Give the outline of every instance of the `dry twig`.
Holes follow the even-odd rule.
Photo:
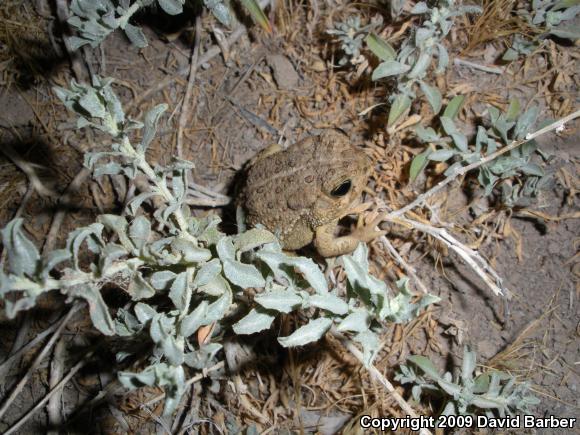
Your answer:
[[[492,67],[485,65],[481,65],[464,59],[458,58],[454,58],[454,64],[458,66],[464,66],[486,72],[494,74],[504,74],[505,70],[501,68],[496,67]]]
[[[23,346],[19,348],[3,362],[0,366],[0,378],[5,378],[6,373],[7,374],[17,358],[21,357],[24,353],[28,351],[39,343],[52,333],[58,328],[60,324],[59,322],[56,322],[48,328],[42,332],[36,335],[33,339]]]
[[[409,416],[413,418],[419,418],[415,411],[396,390],[389,380],[375,367],[372,364],[367,368],[371,376],[382,384],[395,400],[404,412]],[[342,345],[358,359],[362,364],[364,360],[362,352],[357,348],[353,342],[340,333],[333,327],[331,330],[332,334],[340,341]],[[421,429],[419,433],[422,435],[429,435],[432,433],[427,429]]]
[[[516,141],[490,155],[483,157],[478,161],[459,169],[432,188],[417,197],[414,201],[398,210],[386,214],[385,221],[399,222],[430,235],[443,243],[457,253],[484,281],[496,295],[504,295],[511,296],[510,292],[503,286],[502,280],[497,273],[479,253],[469,248],[455,238],[444,229],[425,224],[402,216],[417,207],[424,205],[427,200],[454,180],[472,170],[485,164],[525,143],[551,131],[563,129],[566,123],[580,117],[580,109],[561,119],[556,121],[541,129],[529,134],[522,140]],[[378,207],[389,209],[387,205],[383,203]]]
[[[182,158],[183,142],[183,131],[184,129],[190,114],[190,108],[191,106],[190,101],[192,97],[193,86],[195,79],[198,66],[198,62],[200,50],[201,32],[201,17],[199,14],[196,18],[195,27],[195,37],[190,64],[189,76],[186,90],[183,101],[178,125],[177,144],[177,153],[178,157]]]
[[[93,352],[90,352],[84,356],[57,385],[52,388],[48,394],[31,409],[11,427],[3,435],[8,435],[14,433],[27,421],[39,410],[43,408],[46,403],[65,386],[72,377],[83,367],[90,362]]]
[[[379,239],[381,243],[385,246],[391,255],[395,260],[406,272],[414,281],[424,294],[428,294],[429,292],[427,288],[417,275],[415,269],[410,265],[409,265],[385,236],[381,236]]]
[[[450,248],[455,252],[475,271],[496,295],[511,296],[510,292],[503,286],[502,279],[481,255],[460,242],[443,228],[439,228],[413,220],[405,218],[396,219],[420,231],[430,235],[438,240]]]
[[[44,348],[42,350],[37,356],[27,372],[8,396],[0,409],[0,420],[3,416],[9,407],[14,401],[15,397],[21,392],[24,386],[32,375],[33,372],[38,368],[40,364],[51,349],[73,315],[79,310],[82,305],[82,302],[76,302],[71,308],[68,313],[64,316],[55,332]]]
[[[50,366],[49,388],[54,389],[62,379],[64,371],[65,341],[61,338],[55,346],[52,359]],[[49,423],[51,427],[59,427],[62,423],[61,404],[62,392],[59,388],[50,398],[46,407]],[[57,435],[58,431],[51,430],[48,434]]]

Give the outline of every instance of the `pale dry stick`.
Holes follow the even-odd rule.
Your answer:
[[[78,371],[90,362],[93,352],[90,352],[85,355],[54,388],[51,389],[48,394],[31,409],[3,434],[8,435],[14,433],[27,421],[49,401],[51,397],[61,390]]]
[[[502,279],[479,253],[471,249],[456,239],[444,229],[435,227],[410,219],[400,217],[395,219],[410,226],[420,231],[430,235],[443,243],[457,253],[483,280],[492,291],[497,295],[512,297],[510,291],[502,285]],[[489,278],[493,276],[493,280]]]
[[[81,302],[76,302],[71,308],[67,314],[62,320],[53,335],[42,350],[37,356],[27,372],[5,400],[0,410],[0,419],[3,417],[9,407],[14,401],[15,397],[20,393],[26,383],[48,353],[50,351],[64,329],[68,322],[72,317],[80,308],[82,304]]]
[[[193,206],[202,207],[209,207],[211,208],[222,207],[229,204],[231,200],[228,196],[225,200],[206,198],[193,198],[189,197],[184,202],[189,205]]]
[[[190,114],[192,93],[198,67],[198,63],[200,52],[201,30],[201,16],[197,15],[195,23],[195,31],[194,44],[191,57],[188,81],[181,109],[181,112],[178,124],[177,145],[177,156],[182,159],[183,143],[183,132]]]
[[[224,360],[203,371],[203,373],[197,375],[189,379],[184,385],[184,388],[194,384],[198,382],[206,377],[208,373],[219,370],[225,366]],[[163,393],[145,403],[139,407],[142,408],[150,406],[164,399],[165,397],[165,393]]]
[[[181,425],[177,428],[173,429],[173,433],[179,435],[183,435],[190,432],[188,430],[198,421],[197,417],[199,412],[199,403],[196,399],[194,392],[194,386],[192,385],[190,389],[191,391],[188,405],[186,405],[187,409],[187,412],[183,420]],[[221,434],[221,430],[217,427],[218,430]]]
[[[50,366],[49,382],[49,386],[52,390],[61,381],[64,373],[64,358],[66,346],[62,336],[55,346],[52,359]],[[55,394],[51,396],[47,403],[46,409],[50,426],[54,428],[59,427],[62,423],[61,404],[62,390],[58,390]],[[50,430],[47,435],[58,435],[58,430]]]
[[[367,367],[370,375],[384,386],[401,408],[409,416],[413,418],[418,418],[418,414],[414,410],[396,390],[389,380],[375,367],[372,364]],[[351,354],[353,354],[364,366],[364,358],[362,352],[358,349],[354,343],[339,332],[338,332],[333,325],[331,332]],[[419,433],[422,435],[433,435],[428,429],[421,429]]]
[[[193,182],[189,181],[188,183],[187,198],[185,202],[190,205],[196,206],[217,207],[228,205],[231,201],[230,197]],[[147,180],[143,178],[139,179],[135,178],[135,184],[140,191],[151,191]],[[169,181],[173,179],[171,173],[168,177]],[[140,183],[136,183],[138,179]],[[156,199],[160,197],[152,197]]]
[[[211,190],[204,186],[192,182],[188,182],[188,197],[193,196],[192,205],[195,205],[195,201],[197,200],[201,202],[205,201],[208,206],[216,207],[226,205],[231,202],[231,198],[228,196]],[[189,204],[190,202],[186,200]]]
[[[429,292],[427,288],[420,279],[417,275],[415,269],[405,261],[403,257],[399,253],[396,249],[388,240],[385,236],[381,236],[379,239],[381,243],[385,246],[391,255],[396,261],[406,272],[414,281],[424,294],[428,294]]]
[[[161,427],[167,435],[172,435],[172,433],[166,422],[164,421],[162,417],[160,417],[145,407],[144,409],[155,422],[161,426]],[[159,434],[159,431],[157,431],[157,434]]]
[[[23,346],[19,348],[0,365],[0,378],[4,378],[5,375],[16,359],[20,357],[24,353],[28,351],[39,343],[56,330],[60,323],[56,322],[48,328],[34,337],[33,339]]]
[[[503,286],[501,277],[497,273],[479,253],[471,249],[456,239],[443,228],[437,227],[419,222],[419,221],[401,217],[391,218],[392,212],[384,216],[384,221],[388,221],[416,229],[432,236],[456,252],[459,256],[465,260],[468,264],[484,281],[496,295],[507,295],[508,299],[512,296],[511,292]],[[386,204],[379,202],[379,208],[389,208]]]
[[[420,195],[413,201],[400,209],[390,212],[386,218],[389,220],[396,218],[423,204],[428,198],[432,196],[458,177],[464,175],[468,172],[487,163],[527,142],[553,130],[559,130],[567,123],[579,117],[580,117],[580,109],[561,119],[556,121],[541,129],[533,133],[526,135],[525,139],[513,142],[507,146],[487,156],[483,157],[478,161],[469,165],[463,167],[453,173],[428,191]]]
[[[192,403],[195,397],[193,385],[190,389],[190,393],[187,399],[187,403],[183,407],[179,407],[176,414],[173,418],[173,421],[171,425],[171,433],[176,434],[181,430],[179,430],[183,423],[184,423],[193,407]],[[187,397],[187,391],[183,395]]]
[[[454,61],[455,65],[460,66],[464,66],[475,69],[490,73],[497,74],[504,74],[505,70],[501,68],[493,67],[482,65],[469,61],[459,58],[455,58]]]

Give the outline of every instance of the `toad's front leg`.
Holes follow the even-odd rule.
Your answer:
[[[388,232],[381,230],[376,232],[375,227],[385,218],[381,215],[368,224],[357,229],[348,235],[338,237],[335,235],[338,225],[338,220],[333,221],[316,229],[314,244],[318,252],[324,257],[335,257],[353,252],[356,248],[359,242],[370,242],[375,238],[386,234]]]

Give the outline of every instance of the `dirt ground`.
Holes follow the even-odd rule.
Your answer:
[[[578,166],[580,162],[578,123],[571,123],[563,133],[545,135],[538,141],[547,158],[544,168],[554,181],[525,207],[508,209],[478,195],[472,179],[455,183],[431,202],[440,222],[454,225],[453,233],[491,262],[513,295],[509,301],[495,296],[460,258],[420,233],[394,228],[389,238],[440,302],[409,324],[387,327],[375,366],[392,381],[396,366],[412,354],[427,355],[446,371],[460,366],[464,344],[476,349],[481,367],[501,368],[517,375],[520,381],[529,380],[541,404],[533,409],[534,416],[578,417],[580,405],[580,239]],[[374,160],[376,172],[369,185],[375,193],[370,199],[382,198],[396,210],[439,181],[443,169],[436,166],[411,184],[407,175],[411,158],[423,150],[405,129],[389,137],[385,129],[387,109],[381,105],[361,117],[360,112],[385,100],[390,90],[371,81],[369,73],[358,76],[353,68],[332,68],[337,49],[325,30],[333,22],[356,12],[368,17],[368,11],[348,2],[325,3],[318,16],[308,3],[280,3],[273,14],[275,33],[269,36],[257,27],[199,68],[193,90],[191,117],[184,132],[187,145],[182,156],[195,162],[194,182],[226,195],[234,195],[243,164],[266,146],[277,141],[290,144],[328,128],[340,128]],[[103,149],[102,137],[74,127],[74,119],[52,93],[52,85],[67,86],[74,74],[60,38],[62,30],[52,8],[44,9],[40,1],[4,2],[0,8],[0,227],[19,214],[25,219],[24,228],[39,247],[43,247],[58,209],[66,212],[53,245],[62,246],[70,230],[91,223],[99,212],[119,212],[127,186],[116,178],[85,179],[64,205],[56,201],[81,171],[83,151]],[[221,372],[219,381],[203,380],[184,399],[180,413],[196,411],[191,433],[237,433],[254,425],[260,433],[359,433],[357,415],[366,413],[377,416],[404,415],[393,399],[333,337],[291,353],[277,346],[273,330],[245,344],[254,357],[236,377]],[[103,77],[115,77],[115,87],[129,115],[138,119],[149,108],[164,101],[170,107],[149,154],[152,161],[165,162],[176,150],[177,124],[187,80],[193,34],[190,20],[156,19],[154,14],[139,16],[150,45],[142,50],[132,47],[121,33],[113,33],[97,50],[84,50],[79,61]],[[453,64],[446,75],[437,79],[447,99],[457,94],[468,95],[460,119],[467,129],[489,103],[505,109],[511,97],[542,107],[540,119],[556,119],[578,109],[578,47],[549,41],[532,56],[508,65],[500,76]],[[114,340],[64,388],[61,400],[62,431],[98,433],[180,432],[160,420],[161,406],[142,409],[139,405],[160,393],[146,388],[130,394],[117,390],[104,402],[89,404],[114,378]],[[50,293],[31,312],[12,321],[1,317],[0,354],[3,360],[47,328],[65,312],[63,297]],[[65,373],[89,347],[103,342],[84,312],[76,314],[55,350],[66,355]],[[53,355],[42,362],[0,423],[4,432],[48,392]],[[484,42],[465,54],[471,21],[460,19],[449,40],[451,54],[490,64],[501,54],[503,41]],[[41,347],[36,346],[8,365],[1,364],[3,398],[8,396]],[[379,241],[369,244],[375,274],[391,282],[403,274]],[[47,411],[43,408],[18,433],[43,433],[49,429]],[[56,196],[38,194],[23,169],[30,168]],[[227,223],[233,221],[231,206],[196,208],[196,214],[219,213]],[[216,43],[208,31],[202,34],[202,55]],[[246,399],[239,399],[232,386],[239,382],[247,389]],[[204,30],[215,24],[211,17],[204,16]],[[426,104],[416,103],[416,112],[425,113]],[[416,405],[421,414],[437,412]],[[410,389],[398,389],[410,401]],[[554,433],[548,428],[528,433]]]

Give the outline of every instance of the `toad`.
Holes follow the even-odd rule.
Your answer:
[[[323,257],[332,257],[352,252],[359,242],[367,242],[387,232],[374,230],[382,216],[344,236],[336,236],[339,219],[351,213],[360,202],[361,195],[371,171],[371,161],[365,153],[351,145],[348,136],[330,129],[319,136],[308,137],[284,150],[278,145],[272,145],[257,155],[248,165],[246,184],[241,197],[247,214],[247,221],[250,226],[261,224],[278,236],[285,250],[297,250],[313,242],[316,249]]]

